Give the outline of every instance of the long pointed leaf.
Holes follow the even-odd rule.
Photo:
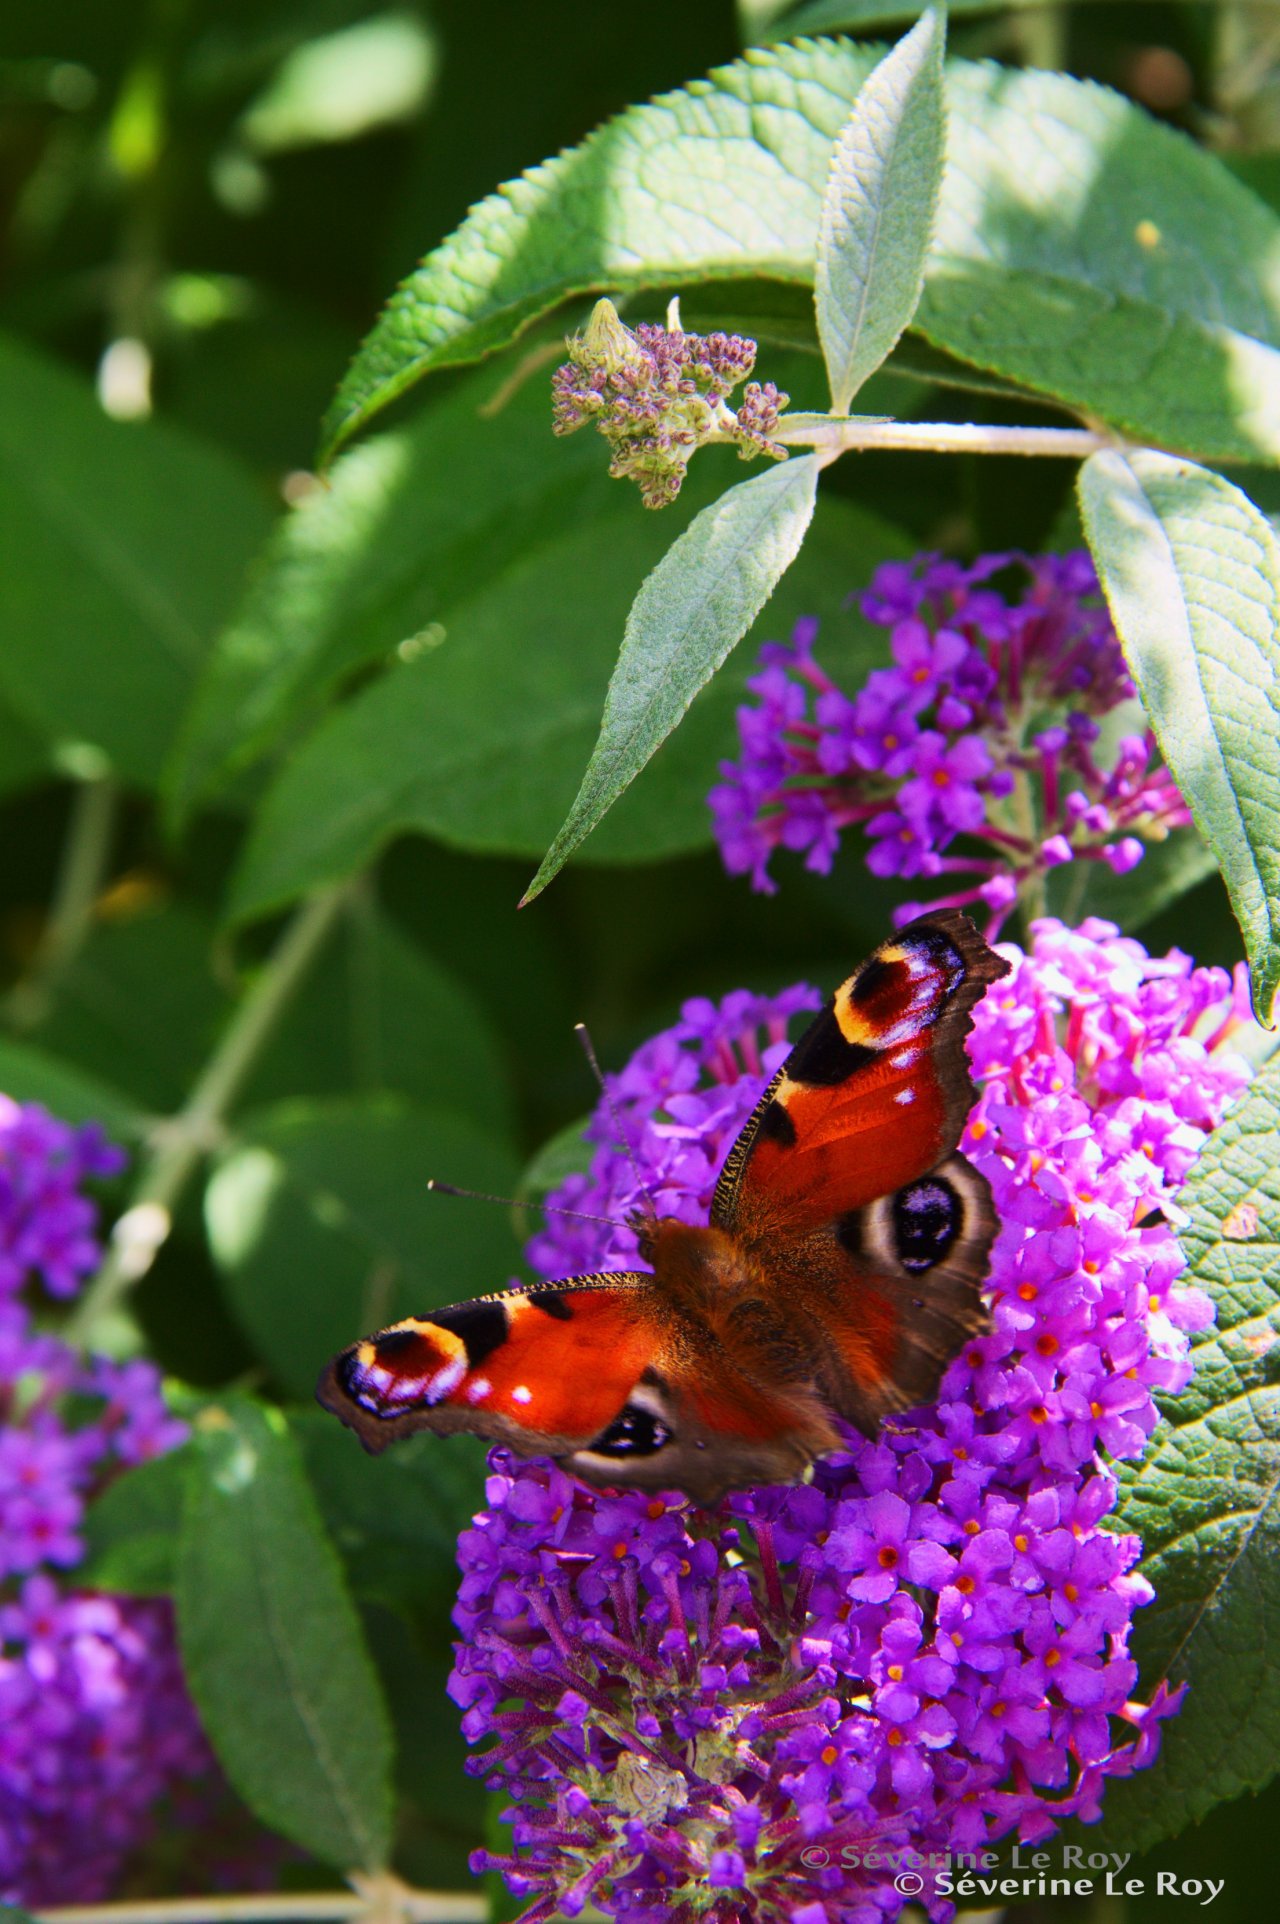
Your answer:
[[[1222,871],[1246,943],[1258,1015],[1266,1021],[1280,980],[1280,776],[1274,752],[1280,721],[1280,552],[1268,521],[1240,490],[1215,473],[1150,450],[1106,450],[1091,457],[1082,471],[1079,492],[1085,526],[1126,657],[1168,765]]]
[[[931,8],[868,77],[858,93],[853,111],[836,141],[823,203],[816,251],[815,298],[818,330],[828,373],[834,411],[846,414],[857,390],[884,361],[912,319],[922,294],[925,261],[936,217],[945,153],[943,63],[946,29],[945,8]]]
[[[814,511],[819,465],[816,456],[792,460],[735,487],[698,515],[644,582],[631,609],[617,666],[609,687],[599,738],[572,808],[523,899],[527,903],[543,889],[680,721],[694,698],[746,632],[797,553]]]

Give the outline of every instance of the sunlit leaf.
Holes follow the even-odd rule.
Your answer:
[[[1250,958],[1256,1007],[1265,1020],[1280,980],[1280,850],[1276,835],[1280,796],[1276,749],[1280,726],[1280,553],[1270,524],[1242,492],[1219,475],[1149,450],[1107,451],[1092,455],[1080,478],[1081,507],[1098,570],[1127,659],[1167,763],[1223,873]]]
[[[947,70],[948,162],[922,298],[911,327],[951,355],[1119,426],[1133,437],[1212,458],[1280,459],[1280,221],[1214,158],[1113,91],[1063,75],[953,61]],[[400,393],[432,370],[478,359],[512,340],[535,319],[571,296],[754,278],[812,287],[819,220],[832,147],[876,53],[848,41],[811,41],[758,51],[689,88],[625,111],[584,142],[491,195],[400,287],[358,355],[327,418],[325,446],[330,454]]]
[[[815,298],[818,330],[827,366],[834,411],[844,414],[865,379],[879,367],[909,324],[919,302],[943,170],[945,134],[942,63],[945,40],[945,12],[931,9],[862,84],[851,116],[836,141],[822,207],[816,253]]]
[[[744,635],[796,555],[813,513],[820,469],[816,456],[804,456],[735,486],[697,517],[640,588],[628,619],[618,663],[611,680],[598,739],[572,808],[525,894],[526,903],[536,897],[675,728],[693,700]]]

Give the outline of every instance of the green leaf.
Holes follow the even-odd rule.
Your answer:
[[[544,888],[679,723],[693,699],[743,637],[798,552],[814,511],[820,465],[813,455],[791,460],[734,487],[697,517],[642,585],[629,615],[617,666],[610,683],[599,736],[572,808],[522,900],[527,904]]]
[[[315,721],[329,698],[356,672],[425,658],[436,646],[450,642],[479,583],[496,583],[569,525],[618,512],[617,488],[608,481],[601,449],[589,434],[556,444],[549,439],[546,389],[541,379],[527,379],[504,401],[493,369],[464,380],[411,424],[354,449],[336,467],[325,488],[317,490],[280,523],[241,607],[211,654],[168,771],[168,804],[175,822],[287,735]],[[546,618],[540,610],[525,613],[527,644],[540,639]]]
[[[539,1199],[557,1188],[571,1174],[588,1173],[597,1145],[586,1139],[585,1130],[591,1118],[585,1114],[567,1125],[542,1144],[526,1164],[519,1178],[518,1193],[520,1198]]]
[[[342,1572],[292,1441],[277,1415],[238,1398],[204,1413],[197,1431],[197,1459],[184,1510],[177,1583],[178,1626],[185,1673],[201,1718],[231,1783],[258,1818],[322,1861],[341,1869],[377,1870],[385,1863],[390,1840],[392,1747],[385,1703]]]
[[[850,118],[836,141],[821,213],[816,252],[815,297],[817,324],[830,382],[833,410],[844,415],[863,382],[882,364],[910,322],[918,306],[943,173],[945,134],[942,67],[946,32],[945,9],[931,9],[862,84]]]
[[[249,559],[270,524],[269,511],[249,478],[224,455],[159,422],[121,423],[108,419],[83,381],[11,339],[0,339],[0,512],[6,604],[5,646],[0,653],[0,696],[32,731],[50,742],[90,745],[127,779],[152,785],[211,638],[229,612]]]
[[[397,665],[318,727],[287,764],[261,807],[234,882],[230,913],[244,919],[276,907],[323,880],[336,880],[362,867],[398,832],[417,831],[477,853],[541,856],[565,816],[597,736],[606,688],[635,588],[670,540],[664,516],[643,514],[614,487],[613,515],[578,525],[574,517],[519,563],[482,584],[451,624],[447,641],[427,655]],[[712,827],[705,799],[719,759],[735,749],[734,709],[755,666],[748,647],[700,695],[685,722],[593,836],[587,855],[597,861],[649,861],[709,845]],[[910,551],[899,530],[825,492],[799,558],[766,611],[760,637],[785,635],[799,613],[828,610],[867,578],[877,561]],[[685,486],[694,501],[709,493],[721,470],[712,466]],[[713,464],[722,452],[711,448],[701,459]]]
[[[1280,222],[1215,159],[1114,92],[1066,76],[953,61],[947,71],[948,162],[922,300],[912,325],[940,349],[1149,440],[1213,458],[1280,458],[1280,288],[1275,275]],[[574,295],[762,279],[811,287],[822,196],[833,143],[876,56],[851,42],[817,41],[759,51],[684,90],[628,110],[582,143],[485,199],[400,287],[346,376],[326,422],[325,451],[330,454],[400,393],[432,370],[477,359],[510,342],[538,317]]]
[[[131,1096],[85,1070],[38,1047],[0,1036],[0,1088],[15,1101],[40,1103],[69,1123],[99,1122],[110,1135],[118,1139],[137,1138],[144,1125],[141,1110]]]
[[[423,1436],[374,1459],[328,1412],[315,1408],[290,1412],[289,1426],[301,1449],[308,1474],[355,1596],[434,1618],[443,1642],[448,1636],[450,1615],[457,1593],[456,1538],[484,1502],[487,1446],[478,1438]]]
[[[217,931],[211,915],[188,903],[168,900],[96,925],[59,984],[50,1012],[32,1035],[36,1046],[0,1041],[0,1085],[20,1099],[37,1099],[72,1119],[98,1118],[114,1131],[139,1134],[141,1111],[164,1114],[178,1108],[236,1006],[225,969],[217,973]],[[462,1108],[477,1121],[502,1131],[510,1121],[511,1097],[505,1062],[488,1020],[475,998],[369,901],[351,906],[265,1047],[237,1102],[240,1110],[284,1098],[393,1089],[425,1102]],[[113,1089],[107,1077],[127,1076],[128,1094]]]
[[[1280,1674],[1268,1657],[1280,1603],[1280,1062],[1274,1057],[1204,1149],[1179,1199],[1192,1218],[1182,1237],[1193,1281],[1212,1295],[1218,1323],[1194,1341],[1195,1374],[1187,1390],[1165,1404],[1165,1417],[1142,1463],[1124,1468],[1116,1528],[1139,1532],[1144,1542],[1143,1570],[1156,1589],[1155,1601],[1137,1615],[1134,1642],[1144,1698],[1161,1679],[1191,1684],[1181,1712],[1165,1728],[1157,1767],[1109,1786],[1107,1824],[1129,1849],[1144,1849],[1199,1819],[1215,1804],[1266,1784],[1280,1764]]]
[[[179,1108],[230,1007],[230,998],[214,975],[211,920],[197,908],[180,901],[150,900],[135,910],[96,923],[57,983],[48,1013],[31,1034],[39,1047],[77,1065],[77,1070],[106,1084],[108,1077],[125,1079],[134,1104],[158,1114]]]
[[[438,64],[437,46],[422,21],[409,12],[387,12],[302,42],[288,54],[264,90],[247,106],[236,127],[239,138],[258,153],[277,154],[320,143],[356,139],[377,128],[415,117],[425,104]]]
[[[356,904],[302,987],[240,1099],[242,1109],[288,1098],[319,1097],[351,1091],[363,1097],[390,1090],[430,1107],[448,1108],[503,1140],[512,1123],[513,1100],[506,1060],[488,1015],[476,997],[371,902]]]
[[[924,11],[922,0],[807,0],[807,4],[791,6],[785,1],[774,9],[758,36],[763,42],[896,26],[918,17]],[[1062,4],[1060,0],[949,0],[949,13],[955,19],[1042,10]]]
[[[1250,959],[1255,1005],[1265,1022],[1280,980],[1280,853],[1275,826],[1280,816],[1280,771],[1276,765],[1277,675],[1280,670],[1280,556],[1270,525],[1244,494],[1220,476],[1153,451],[1106,451],[1093,455],[1080,474],[1080,500],[1089,540],[1125,655],[1169,767],[1223,873]]]
[[[399,1318],[503,1288],[519,1255],[505,1210],[430,1193],[426,1184],[432,1176],[490,1193],[509,1194],[517,1169],[512,1155],[467,1119],[384,1097],[284,1104],[242,1120],[238,1141],[220,1160],[206,1191],[205,1213],[210,1242],[232,1309],[259,1353],[289,1392],[310,1400],[319,1371],[333,1353],[358,1337]]]
[[[107,1486],[91,1505],[84,1520],[85,1561],[77,1567],[76,1582],[85,1587],[139,1595],[167,1594],[174,1589],[181,1520],[186,1490],[193,1467],[194,1446],[190,1443],[134,1466]]]

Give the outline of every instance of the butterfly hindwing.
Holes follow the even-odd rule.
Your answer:
[[[953,1154],[927,1175],[815,1232],[800,1248],[778,1254],[778,1288],[802,1313],[815,1318],[823,1331],[826,1349],[819,1378],[825,1403],[871,1435],[890,1412],[933,1401],[943,1370],[968,1339],[988,1326],[981,1292],[996,1224],[988,1183],[962,1155]]]

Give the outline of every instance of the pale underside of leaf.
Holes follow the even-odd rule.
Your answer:
[[[941,71],[946,25],[932,8],[865,81],[834,148],[817,238],[815,285],[817,323],[836,413],[846,413],[857,390],[885,359],[910,322],[918,304],[941,184],[945,137]]]
[[[644,582],[633,605],[607,698],[599,737],[573,807],[523,899],[527,903],[542,890],[677,725],[695,697],[747,631],[799,549],[814,510],[819,467],[817,457],[805,455],[738,485],[699,515]]]
[[[1280,818],[1280,772],[1276,769],[1277,688],[1280,683],[1280,557],[1268,522],[1240,491],[1216,474],[1150,451],[1107,450],[1091,457],[1081,474],[1080,497],[1086,528],[1125,654],[1166,761],[1223,873],[1242,930],[1253,974],[1255,1005],[1265,1020],[1280,980],[1280,855],[1274,826]]]

